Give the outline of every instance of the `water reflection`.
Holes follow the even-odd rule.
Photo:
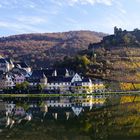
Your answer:
[[[27,120],[30,121],[34,118],[40,118],[42,121],[44,117],[45,118],[49,119],[53,118],[57,120],[58,118],[61,119],[61,117],[66,119],[67,120],[71,117],[78,116],[86,110],[90,110],[94,107],[99,107],[104,105],[105,99],[106,98],[94,97],[90,96],[84,97],[80,96],[82,97],[50,97],[42,100],[33,98],[35,99],[26,98],[21,100],[20,98],[6,99],[1,100],[0,103],[0,110],[1,116],[0,114],[1,119],[0,121],[0,125],[5,123],[6,128],[8,126],[12,127],[15,123],[20,123],[22,119],[23,120]]]
[[[120,139],[133,139],[131,140],[139,139],[140,133],[140,97],[118,97],[109,98],[101,96],[94,97],[92,96],[85,97],[51,97],[39,99],[40,98],[14,98],[10,99],[3,98],[0,102],[0,140],[8,140],[6,139],[15,140],[25,140],[23,139],[31,140],[35,139],[44,140],[72,140],[91,140],[98,139],[96,140],[105,139],[117,140]],[[110,102],[116,103],[110,106]],[[136,102],[133,102],[135,98]]]

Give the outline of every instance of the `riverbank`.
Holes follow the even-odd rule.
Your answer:
[[[0,94],[0,98],[4,98],[5,96],[5,98],[10,97],[12,98],[13,96],[13,98],[18,97],[24,98],[29,97],[39,98],[52,97],[68,96],[74,96],[72,97],[78,96],[82,96],[93,95],[91,94]]]
[[[95,93],[80,93],[82,94],[76,93],[72,93],[56,94],[45,94],[47,93],[43,94],[45,93],[35,94],[30,93],[32,94],[14,94],[16,93],[12,94],[0,94],[0,98],[15,97],[13,98],[18,97],[22,97],[20,98],[24,97],[22,98],[29,97],[33,97],[37,98],[35,97],[39,98],[52,97],[68,96],[74,96],[72,97],[79,96],[108,96],[106,97],[111,96],[129,96],[140,95],[140,91],[131,91],[127,92],[111,92]]]

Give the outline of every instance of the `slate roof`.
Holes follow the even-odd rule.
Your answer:
[[[58,68],[60,69],[56,69],[58,77],[59,76],[65,76],[65,75],[67,71],[65,68]]]
[[[54,69],[42,69],[41,72],[42,70],[44,74],[48,77],[48,76],[52,76],[52,75],[54,71]]]
[[[42,70],[47,77],[49,76],[53,76],[52,75],[55,71],[56,69],[57,75],[58,76],[65,76],[66,72],[68,71],[71,76],[75,75],[73,74],[75,73],[71,70],[67,70],[66,68],[58,68],[54,69],[56,68],[53,68],[49,69],[42,69]]]
[[[29,66],[24,62],[17,62],[19,63],[15,63],[14,62],[15,66],[19,66],[18,65],[22,67],[20,68],[28,68]]]
[[[42,74],[43,73],[44,73],[46,77],[52,77],[52,76],[55,71],[56,70],[57,72],[57,77],[64,77],[67,71],[67,69],[52,69],[53,68],[49,69],[43,69],[37,70],[33,70],[33,74],[31,75],[35,76],[36,74],[36,77]]]
[[[44,75],[43,71],[39,70],[34,70],[31,75],[31,76],[27,78],[27,81],[30,82],[36,83],[40,83],[40,79],[45,78],[46,78],[45,73]]]
[[[54,77],[48,77],[48,83],[52,83],[56,82],[54,83],[67,82],[71,82],[72,78],[73,77],[62,77],[56,76],[58,77],[52,76]]]
[[[46,77],[48,79],[48,83],[54,83],[67,82],[71,82],[72,78],[73,78],[72,76],[66,77],[65,76],[66,71],[67,73],[67,69],[52,69],[52,68],[50,69],[45,69],[33,70],[32,74],[29,79],[29,81],[33,81],[33,83],[35,79],[36,80],[39,82],[40,79]],[[56,70],[57,72],[57,76],[52,76],[55,71]]]
[[[0,76],[4,74],[5,73],[1,70],[0,72]]]
[[[42,70],[46,76],[52,76],[55,71],[57,72],[57,76],[65,76],[66,72],[66,69],[57,69],[54,68],[50,69],[42,69]]]
[[[68,74],[69,72],[70,76],[73,76],[75,74],[74,71],[64,68],[57,68],[56,71],[57,71],[57,75],[60,76],[65,76],[65,75],[68,70]]]
[[[82,82],[90,82],[90,79],[89,78],[86,78],[82,79]]]
[[[13,64],[12,60],[9,58],[5,58],[5,59],[9,64]]]
[[[5,60],[7,59],[1,58],[0,59],[0,63],[9,63]]]
[[[25,69],[21,68],[20,68],[14,67],[16,68],[13,68],[11,72],[14,74],[21,74],[26,75],[27,73]],[[16,72],[16,70],[17,70],[17,71]]]

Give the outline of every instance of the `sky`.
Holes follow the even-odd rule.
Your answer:
[[[116,26],[123,29],[132,30],[136,28],[140,28],[140,0],[0,0],[0,36],[6,36],[18,34],[31,33],[59,32],[78,30],[90,30],[94,31],[107,33],[112,34],[114,26]]]

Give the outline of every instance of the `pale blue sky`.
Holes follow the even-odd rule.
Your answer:
[[[101,32],[109,33],[113,33],[113,27],[116,26],[120,27],[124,29],[131,30],[135,28],[140,28],[140,0],[0,0],[0,36],[4,36],[17,34],[30,33],[56,32],[60,32],[72,30],[91,30]]]

